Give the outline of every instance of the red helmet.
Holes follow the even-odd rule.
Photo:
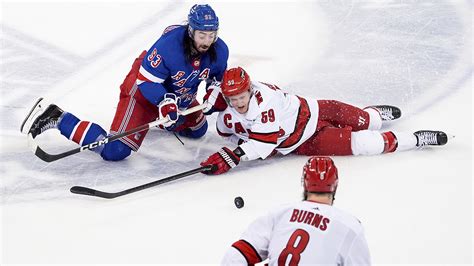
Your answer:
[[[250,77],[242,67],[238,67],[236,68],[232,68],[225,71],[223,77],[221,84],[222,94],[227,97],[237,95],[249,90],[250,90],[251,84]]]
[[[303,174],[302,176],[304,189],[309,192],[330,193],[336,192],[337,187],[338,183],[338,172],[336,167],[332,159],[328,157],[322,157],[314,156],[309,159],[303,168]]]

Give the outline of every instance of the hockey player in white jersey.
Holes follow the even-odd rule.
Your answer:
[[[362,225],[355,217],[332,206],[333,204],[338,184],[338,171],[331,158],[327,157],[310,157],[303,169],[302,181],[304,189],[303,201],[287,205],[255,220],[242,235],[241,239],[232,244],[226,253],[222,261],[221,265],[252,265],[268,259],[270,265],[370,265],[370,256]]]
[[[215,170],[206,174],[221,174],[236,166],[242,161],[264,159],[276,153],[285,155],[291,153],[303,155],[372,155],[413,149],[428,145],[443,145],[447,143],[447,135],[440,131],[423,130],[412,132],[379,131],[384,124],[401,116],[401,112],[399,108],[387,105],[370,106],[363,109],[335,100],[319,100],[301,97],[283,92],[277,86],[259,82],[252,82],[248,74],[241,67],[225,70],[221,85],[211,86],[204,97],[209,106],[204,113],[209,114],[215,111],[220,112],[217,118],[217,132],[238,146],[234,150],[224,147],[201,163],[201,165],[216,165]]]

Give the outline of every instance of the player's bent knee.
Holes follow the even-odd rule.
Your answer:
[[[384,140],[380,132],[367,130],[360,131],[351,133],[351,147],[353,155],[372,155],[381,154],[384,150]]]
[[[119,161],[124,159],[130,155],[131,153],[131,148],[124,144],[123,142],[119,141],[112,141],[114,142],[107,143],[101,153],[102,158],[107,161]]]
[[[188,128],[179,132],[180,135],[183,136],[190,138],[194,138],[195,139],[200,138],[206,134],[208,128],[208,124],[207,121],[204,121],[204,122],[199,128],[195,129]]]

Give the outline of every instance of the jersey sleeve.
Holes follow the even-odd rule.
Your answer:
[[[165,53],[162,53],[163,48],[160,47],[160,43],[158,40],[148,51],[142,62],[137,79],[137,84],[142,94],[147,100],[156,105],[162,100],[164,95],[167,92],[162,83],[170,76],[170,72],[165,62],[167,57]]]
[[[150,102],[155,105],[159,105],[157,104],[162,101],[164,97],[164,95],[167,91],[161,83],[148,82],[144,82],[140,84],[139,83],[138,87],[143,96]]]
[[[216,43],[217,51],[217,52],[219,56],[217,57],[219,61],[217,63],[217,70],[214,75],[209,78],[214,78],[219,81],[221,81],[224,73],[227,68],[227,63],[229,56],[229,50],[227,44],[219,38]]]
[[[243,160],[254,160],[260,158],[265,159],[270,155],[277,146],[280,127],[279,110],[276,105],[268,104],[256,118],[249,132],[249,140],[241,145],[240,146],[245,153]]]
[[[243,254],[237,249],[232,246],[226,252],[220,264],[222,266],[236,266],[243,265],[241,266],[253,265],[249,263],[248,262],[244,254]]]
[[[348,251],[344,266],[345,265],[371,265],[370,256],[370,254],[366,240],[364,236],[363,229],[354,239]]]
[[[268,249],[273,226],[273,220],[269,214],[254,221],[242,235],[240,240],[235,242],[225,255],[222,261],[222,265],[252,265],[263,261],[268,258]]]

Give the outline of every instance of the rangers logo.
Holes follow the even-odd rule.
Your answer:
[[[184,94],[191,90],[191,88],[182,88],[175,91],[175,92],[179,94]]]
[[[208,78],[209,76],[210,69],[209,68],[205,68],[199,76],[200,81],[201,80],[204,80]]]
[[[185,72],[183,71],[178,71],[173,77],[172,75],[172,79],[177,80],[181,79],[185,74]]]

